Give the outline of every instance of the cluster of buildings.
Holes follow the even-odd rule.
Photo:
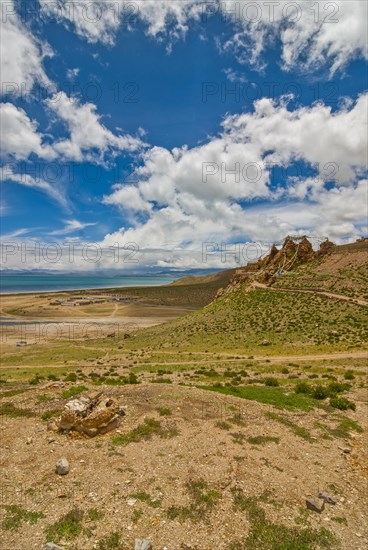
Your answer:
[[[72,307],[91,305],[104,303],[129,302],[137,300],[138,296],[129,295],[111,294],[112,295],[100,296],[89,296],[81,297],[79,296],[75,297],[71,296],[66,299],[58,299],[51,302],[50,301],[50,305],[58,305]]]

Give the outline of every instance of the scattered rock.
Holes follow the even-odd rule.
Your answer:
[[[349,454],[352,452],[352,448],[350,447],[340,447],[338,448],[344,452],[342,453]]]
[[[70,468],[67,459],[63,458],[56,463],[56,473],[60,475],[65,475],[69,473]]]
[[[309,510],[316,512],[320,514],[324,509],[325,505],[325,501],[323,499],[321,507],[320,505],[319,507],[318,504],[314,501],[310,499],[306,499],[306,505]]]
[[[130,499],[126,499],[128,500],[126,501],[129,506],[134,506],[136,504],[137,500],[138,499],[131,498]]]
[[[65,550],[65,548],[63,547],[61,547],[51,542],[49,542],[44,546],[43,550]]]
[[[270,345],[270,341],[268,340],[263,340],[262,345],[264,346],[268,346]]]
[[[58,423],[58,430],[65,433],[75,431],[90,437],[94,437],[101,434],[104,434],[118,427],[121,422],[121,418],[125,413],[118,404],[115,399],[104,396],[101,391],[88,397],[81,397],[77,399],[73,399],[66,404],[64,410]]]
[[[54,420],[52,420],[48,422],[47,426],[47,430],[50,431],[57,432],[59,428],[57,422]]]
[[[32,437],[30,437],[26,439],[26,444],[28,445],[32,444],[33,441]]]
[[[337,501],[330,495],[329,494],[324,492],[320,492],[318,496],[318,498],[329,504],[334,505],[336,505]]]
[[[135,550],[152,550],[152,545],[148,540],[142,539],[135,539]]]

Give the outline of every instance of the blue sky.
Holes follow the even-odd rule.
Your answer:
[[[318,2],[319,11],[312,12],[308,1],[275,3],[272,18],[268,2],[203,2],[188,0],[121,2],[117,13],[116,3],[78,1],[72,14],[64,9],[70,2],[1,0],[3,33],[2,80],[2,145],[1,220],[4,243],[13,243],[19,252],[21,242],[62,243],[72,241],[77,248],[91,242],[104,249],[134,243],[139,251],[139,270],[229,267],[240,261],[228,254],[225,264],[219,252],[203,260],[204,243],[215,243],[214,251],[230,243],[278,242],[288,234],[311,234],[317,241],[328,236],[339,243],[366,234],[366,170],[367,56],[366,1],[348,1]],[[91,270],[79,255],[72,267],[64,257],[52,265],[24,263],[16,252],[3,260],[3,267]],[[132,269],[103,258],[93,269]],[[32,14],[25,13],[25,6],[34,10]],[[224,17],[231,9],[236,15]]]

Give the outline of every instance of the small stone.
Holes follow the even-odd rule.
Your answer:
[[[26,443],[28,445],[32,444],[33,440],[32,437],[28,437],[30,438],[27,438]]]
[[[320,492],[318,496],[318,498],[329,504],[334,505],[336,505],[337,501],[330,495],[329,494],[324,492]]]
[[[148,540],[142,539],[135,539],[135,550],[152,550],[152,545]]]
[[[56,473],[60,475],[65,475],[69,473],[70,468],[67,459],[63,458],[56,463]]]
[[[314,501],[310,499],[306,499],[306,505],[308,509],[315,512],[320,513],[323,511],[325,505],[325,501],[322,502],[322,506],[318,506]]]
[[[129,506],[134,506],[136,504],[137,500],[133,498],[129,498],[131,499],[127,499],[127,501],[126,501]]]
[[[63,547],[61,547],[51,542],[50,542],[45,545],[43,550],[65,550],[65,548]]]
[[[57,423],[53,420],[51,421],[49,421],[47,425],[47,430],[50,431],[56,432],[58,431],[58,427]]]
[[[352,450],[351,447],[338,447],[344,452],[342,453],[349,454],[353,451]]]

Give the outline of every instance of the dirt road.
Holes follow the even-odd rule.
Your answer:
[[[252,287],[276,292],[300,293],[307,294],[322,295],[332,299],[348,302],[353,304],[368,307],[368,302],[362,299],[354,298],[349,297],[344,295],[336,294],[326,291],[311,289],[293,289],[282,287],[271,287],[253,280]]]

